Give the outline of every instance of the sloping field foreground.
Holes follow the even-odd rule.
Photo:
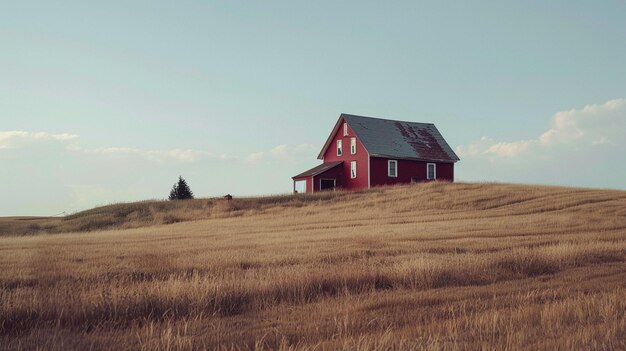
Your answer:
[[[152,226],[91,232],[0,237],[0,347],[6,349],[102,349],[179,350],[206,349],[299,349],[331,350],[375,349],[490,350],[521,349],[571,350],[576,349],[626,349],[626,193],[622,191],[488,184],[449,184],[433,183],[360,192],[256,202],[245,206],[232,202],[206,203],[196,214],[203,220],[190,221],[189,210],[183,222],[166,225],[145,221]],[[124,218],[138,217],[129,211]]]

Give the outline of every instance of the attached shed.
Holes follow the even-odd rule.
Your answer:
[[[297,175],[292,178],[294,181],[294,193],[308,193],[325,190],[334,189],[342,186],[341,181],[343,177],[342,168],[343,161],[335,161],[321,164],[307,171]]]

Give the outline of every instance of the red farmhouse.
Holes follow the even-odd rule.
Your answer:
[[[365,189],[375,186],[436,180],[454,181],[454,165],[459,159],[433,124],[398,121],[345,114],[342,113],[318,156],[324,163],[294,177],[294,192],[305,193],[339,188],[348,189]]]

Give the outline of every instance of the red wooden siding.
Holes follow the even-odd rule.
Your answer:
[[[314,176],[314,186],[315,192],[321,191],[320,182],[321,179],[335,179],[336,181],[335,186],[338,190],[342,187],[343,183],[343,176],[344,170],[342,166],[338,166],[318,175]]]
[[[346,121],[342,121],[328,148],[325,152],[323,162],[344,161],[343,165],[336,169],[342,169],[342,171],[337,179],[337,188],[340,188],[339,184],[348,189],[357,189],[368,188],[368,153],[358,138],[356,143],[357,149],[356,155],[350,155],[350,138],[357,137],[348,125],[348,135],[343,137],[343,124]],[[350,174],[351,161],[357,161],[357,178],[352,179]],[[342,140],[342,156],[337,156],[337,140]],[[316,184],[316,192],[320,185]],[[320,177],[319,174],[316,178]]]
[[[437,179],[440,180],[448,181],[453,182],[454,180],[454,163],[437,163]]]
[[[411,183],[411,178],[416,177],[421,181],[427,181],[426,171],[427,167],[427,163],[436,163],[436,179],[439,180],[453,181],[454,177],[454,163],[429,162],[412,160],[397,160],[397,177],[388,177],[388,158],[371,157],[370,161],[371,173],[371,186],[390,185],[404,183]]]

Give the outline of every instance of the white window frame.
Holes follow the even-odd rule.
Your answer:
[[[426,176],[427,180],[435,180],[437,179],[436,174],[436,163],[427,163],[426,165],[427,167],[426,172]],[[431,179],[429,176],[429,168],[432,164],[433,168],[433,176]]]
[[[351,137],[350,140],[350,151],[351,155],[356,155],[357,150],[356,143],[356,137]]]
[[[351,179],[356,179],[357,177],[357,161],[351,161],[350,166]]]
[[[398,164],[397,160],[388,160],[388,177],[391,177],[396,178],[398,175]],[[391,166],[393,163],[395,167],[394,168],[395,174],[392,175],[391,172]]]
[[[344,122],[343,125],[343,136],[348,136],[348,126],[346,122]]]
[[[303,180],[295,180],[294,183],[294,193],[298,192],[299,193],[306,193],[307,184],[307,180],[305,179],[301,179]],[[304,185],[303,191],[298,191],[297,192],[298,188],[297,186],[299,182],[301,185],[303,181]]]
[[[340,139],[338,140],[337,141],[337,156],[342,156],[343,154],[342,144],[342,140]]]

